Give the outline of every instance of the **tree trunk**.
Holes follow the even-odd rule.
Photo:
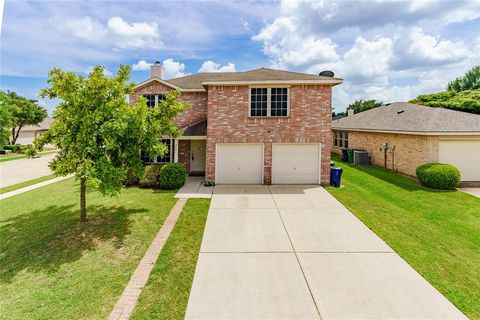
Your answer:
[[[87,218],[86,217],[86,178],[82,177],[81,179],[80,177],[80,220],[82,223],[86,222]]]
[[[16,144],[16,142],[18,138],[20,131],[22,127],[23,126],[19,126],[17,131],[16,129],[15,131],[15,128],[16,127],[12,128],[12,143],[11,143],[12,145]]]

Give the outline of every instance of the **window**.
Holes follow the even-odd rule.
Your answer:
[[[160,100],[165,100],[165,95],[163,94],[154,95],[152,94],[148,94],[143,96],[147,99],[147,105],[148,107],[152,107],[157,106]]]
[[[348,132],[343,131],[343,132],[338,131],[334,131],[333,134],[333,144],[335,147],[339,147],[348,148]]]
[[[144,95],[145,99],[146,97],[147,102],[146,102],[148,107],[154,107],[155,105],[155,95]]]
[[[250,115],[253,116],[267,116],[267,88],[252,88],[251,91],[251,106]]]
[[[289,97],[288,88],[250,88],[250,116],[254,117],[259,116],[259,117],[272,116],[288,116],[289,109]]]
[[[288,89],[286,88],[272,88],[271,91],[271,115],[274,116],[287,116],[288,110]]]
[[[148,157],[142,150],[141,153],[141,160],[145,163],[167,163],[172,162],[173,146],[172,139],[162,139],[162,143],[163,143],[167,146],[168,150],[162,157],[158,156],[157,156],[153,158]]]

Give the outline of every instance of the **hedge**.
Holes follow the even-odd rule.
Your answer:
[[[177,189],[183,186],[185,182],[187,175],[185,167],[179,163],[168,163],[163,166],[160,170],[160,187],[163,189]]]
[[[429,163],[417,167],[416,171],[416,175],[421,184],[428,187],[438,189],[444,190],[453,189],[459,184],[460,180],[460,172],[455,166],[447,164],[435,163]]]

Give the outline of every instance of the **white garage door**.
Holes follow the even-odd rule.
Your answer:
[[[439,141],[439,162],[451,164],[457,167],[461,173],[461,181],[480,181],[480,141]]]
[[[216,183],[221,184],[261,184],[263,175],[263,144],[250,144],[236,143],[234,144],[217,144],[216,163]]]
[[[319,184],[320,149],[320,144],[272,144],[272,184]]]

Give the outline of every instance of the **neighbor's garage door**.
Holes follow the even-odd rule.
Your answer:
[[[251,144],[235,143],[233,144],[217,144],[216,157],[216,183],[223,184],[262,184],[263,168],[263,144]]]
[[[272,144],[272,184],[319,184],[320,151],[320,144]]]
[[[480,181],[480,141],[439,141],[439,162],[451,164],[457,167],[461,173],[461,181]]]

